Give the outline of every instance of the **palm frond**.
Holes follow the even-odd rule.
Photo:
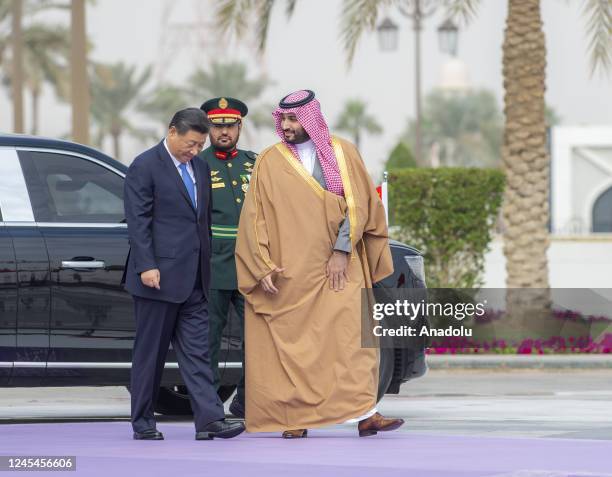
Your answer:
[[[260,53],[264,51],[266,45],[272,10],[276,2],[275,0],[218,0],[215,15],[217,22],[217,28],[222,33],[229,33],[234,34],[237,38],[241,38],[248,32],[248,28],[250,24],[249,20],[255,18],[255,33],[257,44],[257,48]],[[286,11],[287,16],[290,17],[294,12],[297,0],[287,0]]]
[[[241,38],[247,30],[247,20],[251,15],[255,9],[255,0],[217,0],[217,5],[215,11],[216,24],[221,33],[231,33],[235,34],[237,38]]]
[[[586,21],[587,35],[589,36],[588,49],[591,60],[591,76],[599,69],[602,71],[609,72],[612,65],[612,2],[609,0],[585,0],[583,11]]]
[[[396,3],[394,0],[344,0],[342,11],[341,24],[341,40],[347,56],[347,62],[349,66],[352,63],[358,43],[365,31],[373,31],[376,27],[376,22],[380,9],[384,6]]]
[[[286,14],[287,18],[291,18],[295,10],[296,4],[297,4],[297,0],[287,0],[286,10]]]
[[[447,16],[451,18],[458,18],[465,24],[469,23],[476,15],[481,0],[444,0],[444,5],[446,8]]]
[[[256,35],[258,43],[258,50],[261,54],[265,49],[270,23],[271,12],[275,2],[275,0],[259,0],[256,28]]]

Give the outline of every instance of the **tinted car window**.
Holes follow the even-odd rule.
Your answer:
[[[20,159],[33,209],[34,217],[37,222],[90,223],[119,223],[124,219],[123,198],[123,181],[122,177],[99,164],[80,157],[47,152],[20,152]]]

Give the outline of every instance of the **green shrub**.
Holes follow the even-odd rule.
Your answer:
[[[501,204],[504,185],[504,174],[498,170],[473,168],[440,168],[436,169],[410,169],[389,171],[389,200],[392,224],[398,226],[392,236],[421,250],[425,256],[426,276],[428,287],[445,287],[470,288],[479,286],[482,282],[482,274],[484,267],[484,257],[491,239],[491,233]]]
[[[399,141],[390,154],[388,159],[385,165],[385,169],[388,171],[407,168],[413,168],[417,167],[416,161],[410,148],[404,141]]]

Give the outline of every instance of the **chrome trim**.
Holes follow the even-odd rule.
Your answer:
[[[61,261],[61,268],[68,269],[101,269],[105,268],[105,261],[94,260],[92,261]]]
[[[89,223],[83,223],[53,222],[36,222],[35,225],[39,227],[47,228],[51,228],[55,227],[60,228],[101,228],[110,229],[108,228],[127,229],[127,223],[97,223],[93,222]]]
[[[32,221],[26,222],[10,221],[12,222],[4,222],[3,225],[10,227],[20,227],[29,226],[33,227],[54,228],[99,228],[110,229],[114,228],[119,229],[127,229],[127,223],[74,223],[56,222],[58,223],[50,222],[36,222]]]
[[[21,222],[12,221],[2,223],[2,225],[9,227],[26,227],[59,228],[88,228],[111,229],[127,229],[127,223],[62,223],[25,221]]]
[[[131,369],[131,362],[119,362],[115,363],[111,362],[48,362],[46,366],[50,369],[65,369],[69,368],[72,369],[76,368],[83,369],[81,368],[96,369]]]
[[[13,367],[16,368],[44,368],[48,365],[47,364],[46,362],[13,362]]]
[[[62,149],[27,147],[20,146],[15,148],[15,150],[19,151],[42,152],[53,153],[57,154],[68,155],[81,158],[98,164],[106,168],[111,171],[116,173],[125,179],[125,174],[108,164],[104,162],[86,155],[72,151]]]
[[[130,362],[47,362],[47,368],[52,369],[56,369],[77,368],[81,369],[85,368],[94,369],[131,369],[132,363]],[[242,368],[242,362],[228,362],[226,363],[219,363],[219,368],[227,368],[238,369]],[[165,368],[170,369],[178,369],[178,362],[165,362]],[[25,368],[29,366],[21,366]],[[19,363],[22,364],[28,364],[26,363]]]
[[[238,369],[242,368],[242,362],[226,362],[224,363],[219,363],[219,367],[222,368]]]
[[[0,208],[4,222],[33,222],[34,218],[30,198],[27,189],[24,176],[22,171],[17,152],[14,148],[2,148],[0,151]]]
[[[12,221],[8,222],[4,222],[3,225],[9,227],[36,227],[36,222],[32,221],[27,221],[21,222],[15,221]]]
[[[13,362],[0,362],[0,368],[13,368]]]

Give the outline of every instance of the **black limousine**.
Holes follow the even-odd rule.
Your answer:
[[[127,167],[95,149],[65,141],[18,135],[0,135],[0,387],[39,386],[128,386],[134,327],[132,299],[120,284],[128,250],[127,228],[123,206],[123,182]],[[382,349],[381,353],[379,397],[386,393],[398,393],[401,383],[424,374],[426,368],[424,350]],[[425,287],[421,254],[413,248],[398,242],[390,242],[396,273],[376,285],[380,287]],[[171,349],[167,359],[156,411],[166,414],[190,413],[189,401]],[[230,319],[224,335],[220,359],[222,385],[218,392],[223,401],[233,393],[242,365],[237,358],[240,342],[234,319]]]

